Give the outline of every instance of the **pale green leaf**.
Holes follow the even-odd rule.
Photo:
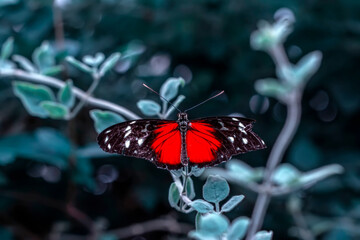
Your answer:
[[[193,208],[193,209],[202,214],[212,212],[214,210],[214,206],[211,204],[203,200],[199,199],[194,201],[189,205]]]
[[[100,70],[99,72],[100,76],[102,76],[104,75],[114,67],[120,58],[121,54],[119,53],[114,53],[106,59],[104,63],[100,66]]]
[[[185,85],[185,80],[182,78],[170,78],[164,82],[160,89],[160,96],[161,96],[169,101],[170,101],[177,96],[179,87]],[[162,101],[164,101],[163,98]]]
[[[222,206],[221,211],[224,212],[228,212],[230,211],[238,205],[244,198],[244,196],[242,195],[235,195],[237,196],[233,196]]]
[[[227,240],[238,240],[242,239],[245,235],[249,224],[250,222],[249,218],[245,217],[241,217],[234,219],[228,230],[227,235]]]
[[[266,96],[278,98],[280,98],[284,96],[290,92],[291,90],[292,89],[287,86],[286,86],[278,81],[278,80],[270,78],[266,79],[263,79],[256,81],[255,86],[256,91],[260,94]]]
[[[295,167],[290,164],[285,163],[278,166],[273,174],[272,179],[273,182],[279,185],[290,185],[296,183],[297,183],[301,174]]]
[[[90,67],[77,60],[73,57],[71,56],[67,56],[66,59],[66,61],[78,69],[84,72],[88,73],[92,73],[93,71]]]
[[[151,100],[141,100],[137,102],[137,106],[141,111],[144,115],[149,116],[155,116],[159,114],[161,109],[160,105],[157,103]]]
[[[230,189],[228,184],[226,180],[223,178],[217,175],[210,175],[207,179],[207,180],[203,187],[203,196],[206,201],[216,203],[220,202],[228,196]]]
[[[252,240],[270,240],[272,239],[272,235],[273,235],[272,231],[260,231],[256,233]]]
[[[171,207],[176,207],[178,203],[180,200],[180,194],[178,188],[177,188],[175,183],[172,183],[170,186],[168,196],[168,200]]]
[[[96,109],[95,110],[91,110],[90,113],[91,118],[94,120],[95,124],[95,128],[98,133],[102,132],[102,131],[111,126],[118,123],[124,122],[125,120],[123,117],[116,113],[109,111],[104,111]]]
[[[54,119],[64,119],[68,116],[69,112],[67,107],[64,105],[63,104],[52,101],[44,101],[40,103],[40,105],[48,114],[48,116]]]
[[[15,95],[20,98],[23,104],[26,109],[31,115],[43,118],[47,117],[48,113],[45,109],[40,106],[40,103],[44,101],[56,101],[53,92],[47,86],[15,81],[13,84],[13,90]]]
[[[11,37],[9,37],[3,44],[1,50],[1,59],[3,60],[8,59],[8,57],[12,54],[14,46],[14,39]]]
[[[229,221],[228,220],[225,216],[214,213],[211,213],[201,217],[199,224],[199,231],[215,236],[219,236],[224,233],[227,229],[229,225]]]
[[[65,85],[62,87],[58,93],[58,100],[63,104],[69,108],[72,108],[75,102],[75,97],[72,91],[73,85],[73,84],[72,80],[67,80]]]

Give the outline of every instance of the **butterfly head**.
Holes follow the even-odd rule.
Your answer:
[[[179,112],[181,113],[178,113],[178,121],[180,128],[181,131],[186,131],[187,129],[188,124],[189,120],[188,122],[188,117],[187,113],[183,112]]]
[[[181,113],[178,113],[178,120],[179,122],[188,121],[188,117],[187,113],[183,112],[179,112]]]

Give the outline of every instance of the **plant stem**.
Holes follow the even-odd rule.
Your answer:
[[[263,184],[265,191],[259,193],[258,197],[255,204],[254,210],[251,217],[252,221],[249,228],[248,234],[246,240],[251,240],[257,231],[259,230],[263,223],[264,219],[271,197],[271,193],[270,191],[272,186],[271,179],[274,171],[280,162],[286,150],[292,139],[295,134],[299,124],[301,115],[301,96],[300,92],[293,92],[290,96],[287,103],[287,116],[285,124],[278,137],[273,147],[269,157],[265,171],[264,180]]]
[[[33,82],[45,84],[52,87],[61,88],[65,86],[65,82],[58,79],[52,77],[46,76],[36,73],[25,72],[25,71],[18,69],[0,69],[0,78],[13,78]],[[123,107],[113,103],[105,100],[99,99],[89,96],[83,91],[76,87],[72,87],[72,91],[74,95],[81,99],[86,99],[87,103],[93,106],[98,107],[116,112],[132,120],[135,119],[140,119],[140,116],[139,116],[127,109]]]
[[[78,104],[74,109],[69,115],[68,119],[71,119],[75,117],[80,111],[86,103],[88,99],[92,94],[95,90],[97,87],[99,83],[101,78],[100,78],[99,74],[95,72],[95,73],[92,74],[93,81],[86,93],[86,98],[82,98]]]

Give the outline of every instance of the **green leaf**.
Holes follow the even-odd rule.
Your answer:
[[[96,67],[103,62],[103,61],[105,57],[103,53],[99,52],[98,54],[97,52],[95,56],[91,56],[87,55],[83,57],[82,61],[88,65],[91,66]]]
[[[93,120],[95,123],[95,128],[97,132],[98,133],[102,132],[102,131],[111,126],[118,123],[124,122],[125,120],[123,117],[116,113],[109,111],[104,111],[96,109],[90,111],[90,115]]]
[[[19,1],[20,0],[1,0],[0,3],[0,7],[1,7],[9,5],[17,4]]]
[[[270,240],[272,239],[272,235],[273,235],[272,231],[261,231],[257,232],[252,240]]]
[[[330,165],[324,166],[320,168],[304,173],[300,176],[299,182],[304,185],[308,184],[312,184],[320,181],[326,178],[335,174],[340,174],[344,172],[344,168],[340,165],[338,164],[332,164]]]
[[[1,59],[3,60],[8,59],[8,57],[12,54],[14,45],[14,39],[11,37],[9,37],[4,43],[2,46],[1,51]]]
[[[229,225],[229,221],[228,220],[225,216],[214,213],[211,213],[201,217],[199,224],[199,231],[203,232],[207,234],[215,236],[219,236],[224,233],[227,229]]]
[[[319,51],[315,51],[308,54],[301,59],[297,64],[294,70],[297,82],[296,81],[297,84],[306,82],[306,81],[314,75],[318,70],[320,66],[322,58],[322,53]]]
[[[33,72],[31,73],[37,72],[37,71],[34,65],[26,58],[20,55],[15,55],[12,57],[13,61],[17,62],[22,68],[28,72]]]
[[[157,103],[151,100],[141,100],[137,102],[137,106],[144,115],[149,116],[155,116],[159,114],[161,109],[160,105]]]
[[[182,169],[177,169],[179,170],[170,170],[171,173],[178,178],[180,178],[182,174],[183,170],[182,172]]]
[[[188,177],[187,179],[186,188],[186,192],[189,199],[191,199],[195,198],[195,193],[193,179],[192,181],[191,177]]]
[[[188,235],[190,238],[200,240],[217,240],[220,239],[216,236],[212,236],[212,235],[205,232],[197,231],[190,231]]]
[[[230,189],[228,184],[226,180],[223,178],[217,175],[210,175],[207,179],[207,180],[203,187],[203,196],[206,201],[216,203],[220,202],[228,196]]]
[[[114,53],[106,59],[104,63],[100,66],[100,70],[99,72],[100,76],[103,76],[110,70],[114,67],[120,58],[121,54],[119,53]]]
[[[41,73],[45,75],[50,76],[56,75],[63,71],[63,67],[61,65],[57,65],[57,66],[48,67],[44,69],[43,69]]]
[[[256,81],[255,86],[256,91],[260,94],[266,96],[278,98],[280,98],[289,93],[291,89],[278,81],[278,80],[270,78],[266,78],[268,79],[263,79]]]
[[[77,60],[73,57],[71,56],[67,56],[65,60],[72,65],[78,69],[84,72],[88,73],[92,73],[94,71],[91,68],[81,62]]]
[[[301,174],[295,167],[290,164],[284,163],[286,164],[282,164],[278,167],[276,169],[274,173],[272,178],[273,182],[279,185],[290,185],[298,182],[299,178]]]
[[[58,100],[63,104],[69,108],[72,108],[75,103],[75,97],[72,91],[73,85],[73,84],[72,80],[67,80],[65,85],[62,87],[58,93]]]
[[[68,116],[69,112],[67,107],[64,105],[63,104],[52,101],[44,101],[40,103],[40,105],[48,114],[48,116],[54,119],[64,119]]]
[[[15,161],[15,157],[14,154],[13,154],[9,152],[0,152],[0,166],[4,166],[14,162]]]
[[[222,206],[221,211],[222,212],[228,212],[230,211],[240,203],[244,198],[244,196],[242,195],[235,195],[237,196],[233,196]]]
[[[175,183],[172,183],[170,186],[168,196],[168,200],[171,207],[177,207],[177,205],[180,200],[180,194],[178,190],[178,188],[177,188]]]
[[[75,168],[73,172],[72,173],[72,180],[77,184],[85,186],[91,191],[95,191],[96,185],[95,178],[94,180],[93,174],[94,170],[90,160],[87,158],[78,158],[76,162]]]
[[[257,180],[257,175],[255,170],[251,167],[245,163],[239,160],[235,159],[232,159],[234,160],[228,162],[226,165],[226,167],[229,171],[230,176],[235,179],[242,182],[247,182]]]
[[[40,106],[40,103],[44,101],[54,101],[55,99],[54,95],[50,88],[46,86],[33,84],[24,82],[15,81],[13,84],[13,90],[15,95],[20,98],[23,104],[26,109],[31,115],[39,117],[44,118],[48,116],[48,112],[44,108]]]
[[[245,235],[250,221],[249,218],[245,217],[239,217],[234,220],[228,230],[227,235],[227,240],[237,240],[242,239]]]
[[[25,133],[4,137],[0,141],[0,156],[7,156],[12,159],[11,161],[15,160],[18,157],[24,158],[43,163],[54,165],[64,170],[68,165],[68,159],[71,153],[71,146],[68,139],[60,132],[50,128],[38,128],[35,132],[31,133]]]
[[[194,201],[189,205],[193,208],[193,209],[202,214],[212,212],[214,210],[214,206],[211,204],[203,200],[199,199]]]
[[[51,67],[55,65],[55,59],[53,51],[50,46],[48,42],[44,41],[41,46],[35,49],[35,50],[32,57],[33,59],[33,61],[38,68],[41,73],[43,73],[44,70]]]
[[[195,176],[196,177],[202,176],[201,175],[205,170],[205,168],[200,168],[196,166],[193,166],[191,170],[191,174]]]
[[[169,78],[168,80],[164,82],[160,89],[160,96],[161,96],[169,101],[170,101],[177,96],[179,87],[185,85],[185,80],[182,78]],[[164,101],[163,98],[162,101]]]

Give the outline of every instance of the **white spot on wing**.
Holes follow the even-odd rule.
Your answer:
[[[262,139],[261,142],[262,144],[266,144],[265,143]]]
[[[232,137],[228,137],[229,140],[233,143],[234,142],[234,138]]]
[[[133,121],[131,122],[129,123],[132,124],[133,124],[137,121]]]
[[[126,137],[131,133],[131,129],[130,131],[126,132],[124,136],[125,137]]]
[[[109,137],[107,135],[104,141],[106,144],[109,139]]]
[[[110,151],[111,148],[111,145],[109,144],[108,143],[107,147]]]
[[[247,133],[243,128],[239,127],[238,129],[243,133],[246,135],[247,135]]]
[[[106,134],[111,132],[111,130],[108,130],[105,132]]]
[[[245,128],[245,126],[240,122],[239,121],[239,125],[241,128]]]
[[[238,147],[235,149],[238,151],[241,149]]]
[[[138,141],[138,145],[141,146],[144,141],[144,139],[139,139]]]
[[[243,143],[246,144],[248,143],[248,139],[246,138],[242,138]]]
[[[219,130],[229,130],[229,129],[225,127],[223,122],[222,121],[218,121],[221,126],[221,129]]]
[[[131,127],[130,126],[126,126],[128,127],[124,130],[127,131],[131,129]]]
[[[127,140],[125,143],[125,147],[128,148],[130,145],[130,140]]]
[[[240,121],[236,118],[232,118],[232,120],[236,121]]]

